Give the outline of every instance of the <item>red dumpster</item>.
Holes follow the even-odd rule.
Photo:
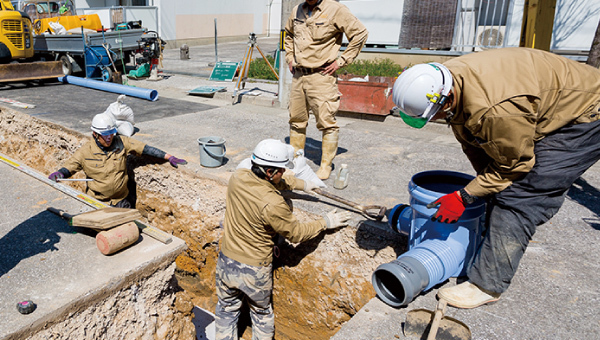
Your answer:
[[[348,74],[346,75],[338,75],[338,89],[342,95],[339,110],[358,113],[362,113],[378,115],[386,115],[390,114],[391,109],[395,106],[392,100],[392,89],[396,78],[390,77],[369,76],[368,78]],[[356,79],[357,81],[349,79]]]

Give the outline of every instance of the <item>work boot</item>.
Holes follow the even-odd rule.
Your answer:
[[[323,132],[322,143],[322,157],[321,161],[320,166],[316,173],[318,177],[322,180],[328,179],[332,170],[332,162],[335,156],[337,151],[338,143],[339,130],[327,130]]]
[[[488,303],[494,302],[499,300],[501,294],[497,293],[493,293],[482,289],[470,282],[467,281],[452,287],[440,289],[437,294],[438,298],[446,300],[449,305],[459,308],[464,308],[466,309],[475,308]]]
[[[305,145],[306,137],[306,128],[300,129],[290,128],[290,143],[294,148],[294,155],[299,149],[304,149]]]

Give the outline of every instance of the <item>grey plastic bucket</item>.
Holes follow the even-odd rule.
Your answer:
[[[223,159],[226,153],[225,142],[223,138],[215,136],[210,136],[208,137],[204,137],[198,138],[199,147],[200,155],[200,162],[202,166],[207,167],[217,167],[223,165]]]

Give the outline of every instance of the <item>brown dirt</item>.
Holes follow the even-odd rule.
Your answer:
[[[369,228],[360,226],[325,233],[313,240],[297,245],[280,243],[281,255],[275,262],[273,303],[276,316],[276,339],[328,339],[366,303],[375,295],[370,280],[373,270],[380,264],[392,261],[401,250],[399,238],[390,238],[369,232]],[[152,160],[138,159],[133,164],[138,197],[137,207],[150,224],[185,240],[189,249],[177,258],[176,276],[180,285],[192,298],[194,304],[204,309],[214,311],[216,300],[214,289],[214,274],[221,230],[220,223],[224,215],[226,186],[224,182],[190,172],[181,168],[176,170],[165,164],[153,164]],[[53,124],[42,121],[24,114],[3,108],[0,112],[0,152],[46,174],[56,171],[89,137]],[[302,220],[310,220],[318,217],[297,209],[293,212]],[[74,187],[81,190],[83,185],[77,182]],[[250,331],[246,331],[243,338],[249,338]]]

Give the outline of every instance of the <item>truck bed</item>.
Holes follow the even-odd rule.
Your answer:
[[[143,29],[134,29],[130,30],[114,31],[100,33],[86,33],[86,43],[88,46],[101,45],[105,42],[109,44],[111,49],[116,52],[121,50],[126,51],[131,51],[138,48],[138,42],[145,30]],[[34,36],[34,49],[36,53],[54,52],[59,53],[64,53],[68,52],[75,55],[84,54],[84,46],[81,34],[68,34],[66,35],[42,35]]]

